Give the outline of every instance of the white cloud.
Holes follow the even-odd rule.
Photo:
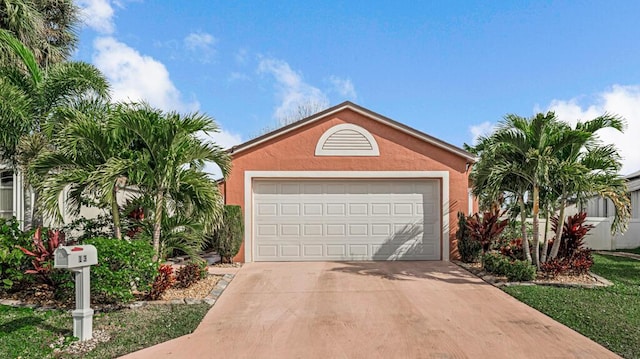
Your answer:
[[[262,74],[269,74],[273,76],[277,83],[276,87],[278,91],[277,95],[280,102],[279,106],[275,110],[273,115],[276,119],[283,120],[289,119],[296,114],[298,110],[311,104],[313,108],[320,107],[326,107],[329,102],[327,96],[319,89],[303,81],[302,75],[292,69],[287,62],[278,59],[270,58],[262,58],[259,63],[258,68],[258,72]]]
[[[495,129],[496,124],[488,121],[486,121],[482,123],[477,125],[473,125],[469,127],[469,130],[472,136],[472,144],[475,144],[479,137],[481,136],[485,136],[491,134]]]
[[[182,98],[180,91],[175,87],[170,78],[169,73],[163,64],[149,56],[142,55],[136,50],[112,37],[99,37],[94,42],[95,53],[93,57],[93,64],[104,73],[111,83],[113,100],[136,101],[144,100],[155,107],[165,110],[175,110],[181,112],[196,111],[199,107],[199,102],[185,102]]]
[[[112,34],[115,30],[113,19],[114,11],[109,0],[77,0],[76,3],[80,9],[80,17],[84,24],[96,31],[102,34]]]
[[[198,53],[198,60],[201,62],[206,63],[210,61],[215,52],[214,46],[217,41],[215,37],[205,32],[198,32],[196,33],[191,33],[184,38],[184,44],[187,50]]]
[[[337,76],[333,75],[328,79],[332,86],[333,86],[333,90],[337,92],[341,96],[348,99],[353,100],[357,99],[357,94],[354,86],[351,80],[347,78],[348,79],[343,79]]]
[[[574,124],[579,120],[584,121],[590,120],[605,113],[615,114],[624,117],[627,122],[627,127],[623,134],[613,129],[607,129],[597,132],[604,143],[612,143],[616,145],[623,158],[623,165],[622,174],[627,174],[640,170],[640,154],[638,142],[638,136],[640,132],[640,85],[629,86],[613,85],[612,87],[596,95],[586,104],[581,104],[578,98],[566,100],[553,100],[547,109],[555,112],[560,119]]]

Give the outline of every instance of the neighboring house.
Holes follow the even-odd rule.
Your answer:
[[[596,226],[587,238],[587,245],[594,249],[609,250],[625,248],[633,248],[640,247],[640,170],[629,175],[625,176],[627,183],[632,210],[628,230],[623,234],[611,235],[610,230],[612,219],[615,213],[615,209],[611,201],[601,197],[594,197],[588,200],[586,204],[581,208],[588,213],[587,222]]]
[[[476,157],[466,151],[350,102],[345,102],[336,106],[229,149],[232,159],[232,170],[227,180],[220,185],[226,203],[243,206],[245,222],[245,238],[236,261],[391,260],[448,260],[457,257],[455,241],[457,211],[467,212],[478,208],[469,195],[469,171]]]
[[[31,195],[29,191],[24,192],[24,178],[20,172],[14,172],[10,166],[0,164],[0,218],[7,218],[15,217],[21,223],[30,222]]]

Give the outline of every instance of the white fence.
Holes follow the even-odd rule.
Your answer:
[[[640,219],[636,218],[630,220],[627,231],[623,234],[612,235],[611,232],[612,217],[586,217],[586,223],[594,225],[585,238],[585,246],[595,250],[609,250],[635,248],[640,247]],[[545,220],[540,220],[540,239],[542,240]],[[549,231],[548,238],[552,238],[555,234]]]

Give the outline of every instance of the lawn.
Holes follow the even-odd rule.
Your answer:
[[[581,333],[622,356],[626,358],[640,358],[640,261],[621,257],[594,255],[594,264],[592,271],[612,281],[614,285],[610,287],[593,289],[567,288],[562,288],[539,286],[514,286],[503,288],[506,292],[523,302]]]
[[[196,328],[210,307],[207,303],[198,305],[156,305],[130,310],[130,309],[106,313],[102,313],[94,315],[94,330],[107,330],[112,339],[105,343],[101,343],[92,351],[82,357],[87,358],[112,358],[190,333]],[[16,308],[0,305],[0,358],[53,358],[54,354],[50,345],[61,337],[72,340],[72,319],[70,313],[56,310],[38,311],[27,308]],[[55,356],[64,358],[79,357],[69,354]]]

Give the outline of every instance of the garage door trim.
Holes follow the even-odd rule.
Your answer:
[[[253,200],[253,188],[254,179],[441,179],[441,200],[442,206],[440,215],[442,223],[441,238],[442,260],[449,261],[449,217],[448,213],[449,199],[449,172],[445,171],[245,171],[244,178],[245,182],[244,187],[245,239],[244,243],[245,253],[245,262],[254,262],[253,249]]]

